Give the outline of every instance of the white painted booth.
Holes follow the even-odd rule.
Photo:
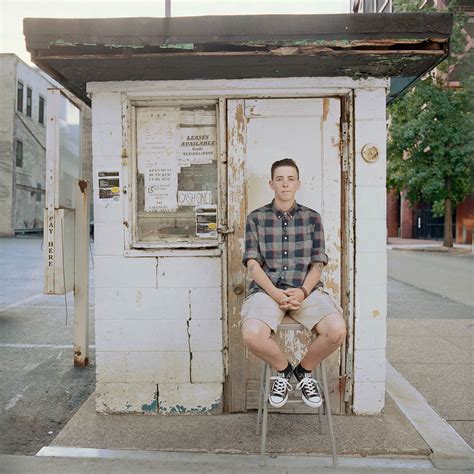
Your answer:
[[[144,36],[122,45],[155,48],[123,56],[113,52],[87,58],[79,47],[77,65],[70,47],[61,64],[62,50],[49,39],[50,62],[35,49],[32,32],[30,50],[35,50],[37,63],[68,77],[71,90],[92,102],[95,239],[95,316],[97,380],[97,411],[106,413],[195,414],[245,411],[256,407],[259,366],[243,345],[238,324],[247,284],[242,258],[246,214],[273,199],[268,184],[271,162],[290,157],[298,163],[302,185],[296,200],[322,214],[329,263],[323,275],[326,290],[342,305],[348,329],[347,341],[328,361],[331,403],[335,414],[378,414],[384,408],[386,329],[386,149],[386,98],[398,93],[445,56],[449,35],[442,32],[446,16],[441,15],[437,29],[398,18],[373,20],[372,15],[337,15],[327,16],[307,15],[299,17],[272,16],[184,19],[135,19]],[[25,28],[30,31],[48,32],[56,39],[65,20],[40,24],[30,19]],[[411,60],[381,41],[370,42],[375,30],[393,43],[407,45],[412,36]],[[102,20],[101,44],[109,44],[119,20]],[[298,335],[295,340],[281,340],[283,346],[293,345],[301,355],[305,334]],[[76,33],[74,42],[90,49],[92,38]],[[254,48],[267,48],[263,51],[237,51],[244,40]],[[197,46],[197,30],[212,36]],[[148,24],[155,27],[155,40],[145,34]],[[422,38],[433,43],[418,53]],[[166,41],[156,31],[161,26],[167,31]],[[233,47],[222,53],[222,42]],[[257,37],[264,46],[254,46]],[[117,67],[127,63],[127,72]]]
[[[385,112],[386,80],[314,79],[112,83],[90,83],[87,90],[92,94],[94,175],[97,410],[111,412],[202,413],[223,410],[225,377],[233,382],[232,361],[237,358],[235,383],[245,387],[240,376],[246,377],[247,391],[232,393],[246,410],[258,378],[258,371],[238,340],[233,346],[245,279],[245,271],[240,261],[243,250],[245,217],[249,212],[273,199],[268,184],[271,162],[290,156],[299,164],[303,184],[297,201],[318,210],[322,215],[330,264],[324,274],[325,286],[338,301],[345,288],[345,307],[350,336],[342,353],[332,357],[331,377],[335,411],[344,411],[345,397],[354,397],[354,411],[364,413],[378,413],[384,405],[386,291],[385,156]],[[185,191],[217,207],[217,224],[196,238],[196,213],[176,200]],[[193,167],[195,185],[201,168],[207,169],[207,179],[201,183],[210,191],[180,189],[181,174]],[[378,148],[379,160],[366,163],[359,152],[368,142]],[[146,193],[154,174],[159,176],[162,194]],[[339,393],[340,377],[348,373],[352,381]],[[182,145],[190,135],[202,137],[190,146]],[[192,164],[183,157],[187,149],[195,149]],[[108,184],[118,188],[116,193],[103,190]],[[210,150],[209,158],[202,159],[203,150]],[[142,178],[145,189],[139,190]]]

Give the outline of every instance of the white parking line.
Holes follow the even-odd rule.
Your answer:
[[[42,294],[44,293],[40,293],[19,301],[2,308],[0,308],[0,312],[3,311],[4,311],[10,308],[18,306],[37,298],[44,295]]]

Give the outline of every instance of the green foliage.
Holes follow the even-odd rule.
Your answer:
[[[468,54],[460,61],[461,55],[465,48],[466,38],[463,28],[467,17],[458,9],[458,0],[451,0],[449,10],[453,15],[453,32],[450,44],[450,57],[437,68],[441,73],[435,78],[429,75],[404,96],[393,103],[389,108],[390,122],[388,148],[387,187],[399,191],[405,190],[409,202],[425,201],[433,204],[434,215],[444,215],[445,199],[451,199],[453,206],[463,201],[472,190],[472,181],[474,166],[474,139],[473,98],[472,77],[461,78],[461,88],[455,89],[447,87],[447,82],[454,65],[460,66],[461,61],[469,61],[472,56]],[[419,0],[395,0],[395,11],[419,11]],[[432,7],[421,11],[436,11]]]
[[[473,115],[470,110],[470,94],[466,89],[456,90],[447,88],[428,76],[401,99],[392,104],[390,112],[390,137],[388,145],[388,175],[387,182],[389,189],[406,190],[409,202],[423,201],[433,203],[433,208],[436,215],[444,215],[444,200],[449,197],[454,205],[464,200],[471,190],[471,179],[473,167],[474,145],[474,124]],[[451,190],[446,185],[448,176],[451,181]]]

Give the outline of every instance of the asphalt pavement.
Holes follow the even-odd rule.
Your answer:
[[[74,312],[73,295],[53,296],[43,294],[43,272],[42,239],[35,237],[23,238],[0,238],[0,380],[0,453],[34,455],[44,446],[49,444],[65,425],[81,405],[95,390],[95,370],[93,366],[82,369],[73,367],[73,328]],[[93,323],[93,308],[91,305],[91,340],[94,344]]]

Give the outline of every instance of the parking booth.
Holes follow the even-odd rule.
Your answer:
[[[328,361],[331,403],[335,414],[378,414],[384,408],[386,329],[386,104],[446,57],[452,18],[446,14],[277,15],[168,18],[89,19],[26,19],[24,25],[27,46],[35,63],[92,107],[94,220],[95,228],[95,318],[98,413],[203,414],[244,411],[256,408],[260,364],[243,346],[238,320],[248,281],[242,261],[246,214],[273,199],[268,184],[272,161],[292,157],[299,165],[302,184],[296,201],[317,210],[322,216],[329,262],[323,274],[324,287],[342,305],[348,329],[347,341]],[[299,334],[297,338],[280,342],[292,346],[301,355],[308,334]]]

